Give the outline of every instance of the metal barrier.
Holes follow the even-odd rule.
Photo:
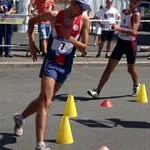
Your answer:
[[[12,14],[8,16],[6,16],[2,14],[0,14],[0,24],[7,24],[16,25],[20,25],[27,24],[27,21],[26,20],[28,15],[22,14]],[[20,48],[21,50],[21,48],[26,50],[26,56],[28,55],[29,49],[29,45],[27,44],[18,44],[6,45],[2,44],[4,45],[0,45],[0,47],[8,47],[6,46],[12,47],[18,49],[16,48]],[[109,20],[92,19],[89,20],[92,22],[107,21]],[[146,23],[144,22],[149,23],[150,23],[150,20],[141,20],[141,23]],[[93,27],[91,23],[91,28],[92,30],[90,30],[91,35],[93,31],[94,25]],[[26,40],[27,42],[27,37],[23,40]],[[120,22],[120,20],[116,20],[119,22]],[[37,26],[35,29],[37,30]]]
[[[17,25],[27,25],[27,20],[26,20],[28,15],[20,14],[12,14],[8,16],[4,15],[5,14],[0,14],[0,24],[4,24]],[[28,56],[29,48],[29,44],[17,44],[7,45],[4,44],[0,45],[0,47],[10,47],[14,49],[18,49],[25,50],[26,52],[26,56]],[[27,38],[23,39],[26,40],[27,40]]]

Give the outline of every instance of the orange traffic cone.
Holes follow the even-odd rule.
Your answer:
[[[107,99],[105,100],[101,103],[101,106],[109,108],[113,107],[113,105],[111,101]]]
[[[67,116],[71,118],[73,117],[77,117],[77,112],[75,104],[74,97],[72,94],[69,94],[66,104],[65,108],[64,109],[63,116]]]
[[[59,127],[56,138],[56,142],[60,144],[70,144],[74,142],[71,129],[68,117],[64,116],[63,116],[61,121]]]
[[[136,100],[138,102],[144,103],[148,103],[148,99],[146,89],[145,84],[142,84],[141,83],[140,88],[137,95]]]

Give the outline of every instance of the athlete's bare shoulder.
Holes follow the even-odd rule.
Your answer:
[[[89,17],[87,12],[86,11],[82,13],[82,21],[85,22],[90,21]]]
[[[141,13],[137,10],[133,12],[133,17],[139,19],[137,20],[141,19]]]
[[[47,19],[50,20],[52,26],[53,26],[57,18],[58,12],[57,10],[53,10],[48,12],[47,13]]]

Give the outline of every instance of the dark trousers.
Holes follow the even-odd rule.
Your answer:
[[[11,41],[12,31],[12,25],[0,24],[0,45],[2,45],[3,37],[4,39],[4,44],[6,45],[11,45]],[[11,50],[10,46],[8,47],[4,47],[5,55],[8,55],[11,51]],[[4,53],[3,52],[3,47],[0,47],[0,54]]]

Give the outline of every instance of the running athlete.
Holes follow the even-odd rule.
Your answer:
[[[51,11],[40,14],[30,19],[28,25],[28,29],[29,41],[30,51],[34,62],[37,60],[37,54],[38,50],[35,44],[34,37],[34,25],[38,23],[42,20],[50,20],[52,27],[52,32],[49,39],[48,48],[48,52],[44,60],[41,70],[40,74],[41,80],[41,90],[39,96],[29,104],[27,108],[19,114],[15,114],[14,117],[15,124],[14,131],[16,135],[21,136],[23,132],[22,126],[25,119],[34,113],[36,113],[36,132],[37,144],[35,150],[50,150],[50,148],[46,146],[45,141],[44,143],[45,130],[47,122],[47,116],[49,109],[53,96],[60,88],[69,75],[70,74],[73,62],[73,59],[76,48],[83,52],[86,50],[88,44],[89,32],[89,23],[90,25],[89,18],[83,12],[90,9],[90,7],[85,0],[72,0],[68,8],[64,10],[59,11],[56,16],[56,12]],[[81,40],[78,38],[81,37]]]
[[[138,6],[140,5],[140,1],[142,0],[129,0],[129,9],[123,10],[122,13],[121,21],[121,25],[119,27],[117,24],[113,24],[112,27],[114,30],[119,32],[118,36],[118,40],[116,46],[109,59],[108,64],[104,72],[96,89],[90,90],[86,92],[92,97],[95,98],[97,98],[103,87],[108,80],[110,76],[113,71],[124,54],[126,55],[127,59],[127,65],[129,74],[130,74],[133,81],[133,96],[136,96],[139,87],[137,71],[135,65],[137,50],[137,31],[140,24],[141,16],[138,10]]]

